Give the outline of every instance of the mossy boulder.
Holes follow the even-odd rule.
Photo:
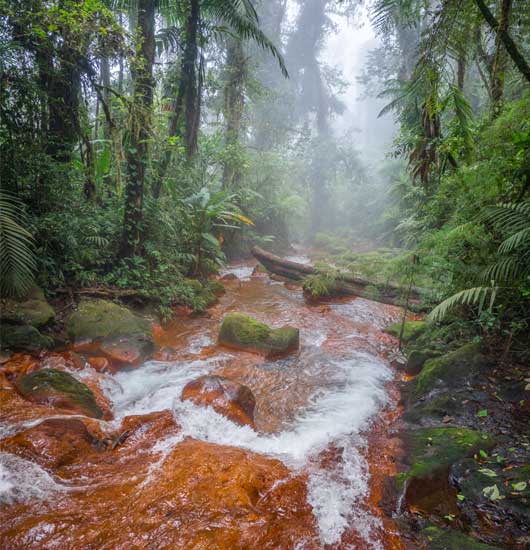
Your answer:
[[[239,313],[232,313],[225,316],[222,322],[219,335],[219,343],[226,346],[234,348],[263,354],[269,357],[275,357],[284,355],[299,349],[299,329],[287,326],[277,329],[273,329],[249,316]]]
[[[136,315],[127,308],[112,302],[104,300],[87,300],[81,302],[77,310],[70,315],[66,323],[67,333],[75,342],[99,340],[104,338],[135,335],[142,336],[148,339],[152,339],[152,331],[148,321]]]
[[[400,511],[404,508],[414,509],[423,513],[441,516],[458,513],[456,494],[456,490],[450,481],[449,475],[453,464],[485,449],[490,449],[496,442],[488,435],[468,428],[446,427],[438,428],[421,428],[406,432],[403,437],[406,449],[406,455],[403,461],[404,471],[386,480],[384,509],[388,512]]]
[[[25,398],[33,402],[75,411],[90,417],[99,418],[103,417],[103,412],[97,404],[94,393],[85,385],[66,372],[53,369],[42,369],[18,378],[15,383],[16,390]]]
[[[491,546],[480,542],[473,538],[457,530],[442,529],[436,526],[430,525],[421,531],[427,545],[428,550],[501,550],[496,547]]]
[[[403,419],[411,423],[419,424],[419,425],[432,423],[432,420],[441,421],[446,417],[450,417],[455,415],[459,415],[462,410],[462,403],[461,399],[457,399],[453,396],[445,394],[426,401],[417,403],[403,414]]]
[[[459,460],[472,455],[483,449],[491,449],[496,443],[490,435],[468,428],[458,427],[438,427],[436,428],[422,428],[410,431],[405,434],[404,438],[408,452],[407,457],[408,469],[396,476],[398,482],[401,486],[408,480],[414,478],[426,478],[438,471],[446,469]]]
[[[139,364],[154,352],[154,345],[151,326],[147,320],[140,317],[128,309],[115,303],[103,300],[88,300],[80,303],[78,310],[71,314],[66,323],[67,332],[76,345],[82,347],[88,345],[88,352],[97,342],[97,348],[91,351],[102,353],[112,361],[118,364]]]
[[[1,301],[0,308],[0,318],[2,323],[6,323],[28,325],[38,328],[43,326],[53,321],[55,317],[55,313],[53,309],[46,300],[43,291],[39,288],[35,286],[30,289],[23,298],[17,299],[5,299]]]
[[[54,343],[53,339],[44,335],[36,328],[30,325],[19,325],[7,324],[0,324],[0,349],[8,349],[14,351],[38,351],[44,349],[50,349]]]
[[[415,397],[422,396],[436,388],[455,388],[461,386],[464,380],[469,379],[489,369],[493,363],[492,359],[481,353],[481,346],[479,342],[467,344],[456,350],[443,356],[426,361],[421,371],[413,382],[413,393]]]
[[[407,355],[407,364],[406,371],[408,374],[415,375],[419,373],[422,369],[427,360],[441,356],[441,352],[434,350],[425,350],[413,349]]]
[[[427,324],[423,321],[408,321],[404,323],[402,342],[406,344],[411,342],[415,340],[427,330]],[[401,331],[402,323],[401,322],[397,323],[394,323],[386,327],[383,331],[398,338],[399,338]]]

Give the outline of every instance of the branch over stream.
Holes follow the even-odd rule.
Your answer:
[[[391,305],[403,306],[408,289],[390,283],[383,284],[359,278],[345,272],[335,272],[328,283],[330,295],[352,295]],[[317,275],[335,271],[331,268],[328,270],[320,270],[309,264],[303,264],[282,258],[266,251],[254,245],[252,249],[253,255],[265,268],[271,272],[295,281],[303,281],[308,275]],[[421,301],[420,290],[413,287],[410,292],[410,303],[414,305],[420,305]]]

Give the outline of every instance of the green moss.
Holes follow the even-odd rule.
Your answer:
[[[424,394],[432,390],[437,384],[441,383],[448,387],[456,387],[461,385],[462,381],[468,377],[475,375],[491,366],[491,360],[481,353],[481,347],[480,343],[470,343],[448,354],[438,358],[428,360],[425,364],[421,372],[414,381],[414,393],[416,397]]]
[[[8,349],[16,351],[37,351],[43,349],[50,349],[53,345],[53,339],[40,333],[35,327],[28,325],[22,325],[0,324],[0,349]]]
[[[16,379],[15,386],[20,394],[29,400],[41,403],[52,403],[57,400],[57,394],[60,395],[62,403],[69,404],[83,411],[89,416],[100,418],[102,417],[102,411],[98,406],[93,392],[84,384],[80,382],[68,373],[54,369],[42,369]]]
[[[427,326],[424,321],[407,321],[404,325],[402,340],[404,343],[408,343],[416,339],[426,330]],[[399,337],[401,330],[401,323],[393,323],[385,328],[383,331],[394,336]]]
[[[419,403],[405,412],[403,416],[404,419],[409,422],[419,423],[426,418],[434,418],[440,420],[445,416],[458,414],[462,408],[461,401],[455,399],[449,395],[442,395],[442,396],[423,402]]]
[[[78,310],[71,314],[66,323],[67,331],[70,337],[76,341],[94,340],[125,335],[141,335],[151,340],[151,328],[148,321],[139,317],[126,308],[112,302],[103,300],[88,300],[80,303]]]
[[[408,361],[407,366],[407,372],[411,374],[415,374],[419,373],[422,369],[426,361],[440,356],[441,352],[434,350],[426,350],[424,351],[416,349],[413,349],[407,356]]]
[[[52,321],[55,317],[55,313],[52,307],[44,300],[31,299],[24,301],[7,300],[3,301],[1,308],[1,317],[3,322],[22,324],[28,324],[38,328]]]
[[[406,434],[406,439],[408,450],[408,461],[411,468],[395,477],[401,487],[408,478],[425,478],[440,470],[448,468],[456,461],[472,455],[482,449],[488,449],[494,447],[495,441],[488,435],[468,428],[446,427],[438,428],[424,428],[411,431]]]
[[[239,348],[264,352],[270,355],[282,354],[298,348],[299,344],[299,333],[298,329],[291,327],[285,327],[274,330],[262,323],[246,315],[239,313],[232,313],[225,316],[220,329],[219,338],[219,343],[230,346]]]
[[[454,530],[441,529],[435,526],[428,526],[422,530],[422,535],[425,537],[429,550],[499,550],[498,548],[482,543],[468,536],[461,532]]]

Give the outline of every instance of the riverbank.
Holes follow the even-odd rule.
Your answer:
[[[529,431],[530,411],[528,366],[514,364],[504,361],[502,356],[479,340],[468,342],[449,334],[448,327],[437,328],[419,323],[408,323],[404,332],[404,347],[407,361],[401,363],[399,368],[414,374],[401,388],[403,412],[391,429],[402,441],[397,475],[390,476],[386,481],[383,503],[387,514],[397,518],[429,548],[485,550],[494,548],[523,550],[530,548],[530,444]],[[401,330],[397,324],[389,330],[397,336]]]

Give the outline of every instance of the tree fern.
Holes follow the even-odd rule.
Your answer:
[[[481,278],[486,281],[495,281],[495,285],[503,285],[504,288],[515,285],[530,276],[530,200],[518,203],[507,203],[488,208],[479,218],[480,221],[500,232],[508,235],[501,243],[498,248],[499,260],[486,267]],[[483,307],[487,293],[491,293],[490,309],[493,305],[498,291],[501,287],[492,285],[487,287],[475,287],[458,292],[441,303],[430,314],[430,319],[436,321],[442,319],[452,307],[459,304],[478,305],[480,311]]]
[[[23,295],[33,283],[36,266],[36,261],[33,249],[33,237],[18,221],[24,217],[21,203],[13,196],[0,190],[0,295]]]

